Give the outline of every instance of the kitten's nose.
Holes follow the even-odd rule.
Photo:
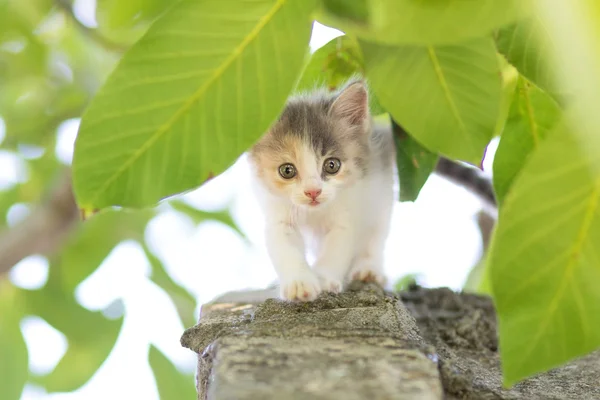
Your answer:
[[[304,191],[304,192],[305,195],[313,200],[315,200],[321,193],[322,192],[321,189],[313,189]]]

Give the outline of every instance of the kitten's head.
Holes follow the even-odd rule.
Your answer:
[[[262,138],[250,149],[250,159],[254,165],[256,173],[271,193],[290,200],[295,205],[310,208],[319,208],[333,201],[340,189],[353,184],[366,173],[369,152],[370,118],[368,106],[368,93],[363,81],[352,81],[336,93],[332,94],[322,91],[308,95],[291,98],[279,118]]]

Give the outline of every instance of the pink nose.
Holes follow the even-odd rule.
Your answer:
[[[304,193],[305,195],[313,200],[314,200],[320,195],[322,191],[320,189],[316,190],[316,189],[314,190],[310,190],[304,191]]]

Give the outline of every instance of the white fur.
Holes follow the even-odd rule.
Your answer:
[[[373,135],[371,142],[371,153],[366,176],[359,178],[356,170],[352,178],[341,184],[332,179],[324,182],[320,176],[323,159],[314,154],[306,144],[301,167],[297,166],[300,178],[297,184],[291,185],[290,192],[283,196],[269,189],[256,173],[252,174],[258,200],[266,218],[266,244],[269,255],[279,278],[281,297],[287,300],[314,300],[321,291],[340,292],[348,279],[366,280],[370,278],[384,285],[383,266],[383,255],[394,200],[393,185],[394,176],[393,160],[383,160],[384,156],[393,158],[393,153],[383,147],[393,145],[390,132],[388,137]],[[315,207],[308,204],[310,200],[302,192],[310,188],[321,188],[323,192],[319,199],[322,203]],[[315,261],[311,270],[306,257],[308,249],[315,255]]]

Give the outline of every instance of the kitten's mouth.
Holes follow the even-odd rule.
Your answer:
[[[309,205],[315,207],[313,206],[317,206],[321,203],[317,200],[312,200],[309,204]]]

